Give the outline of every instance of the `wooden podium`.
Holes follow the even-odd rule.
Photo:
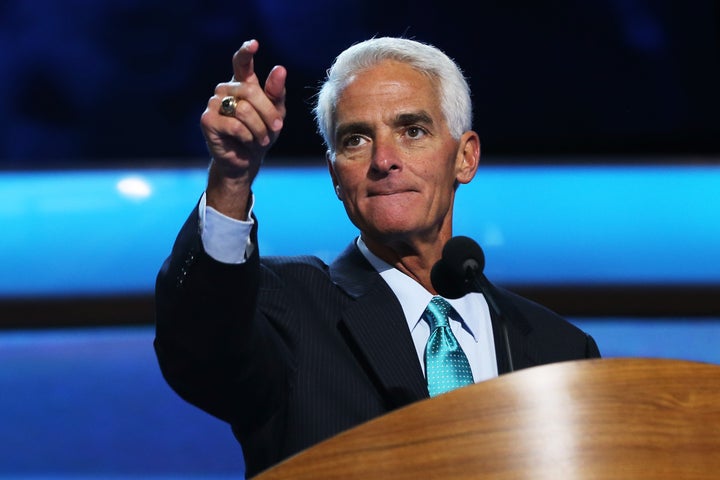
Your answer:
[[[259,480],[282,479],[394,479],[576,479],[720,479],[720,366],[687,361],[656,359],[593,359],[545,365],[516,372],[408,406],[346,431],[292,457],[255,477]]]

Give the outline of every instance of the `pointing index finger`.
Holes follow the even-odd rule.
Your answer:
[[[245,42],[243,44],[233,57],[233,81],[248,81],[254,74],[254,56],[257,52],[259,47],[258,41],[253,39]]]

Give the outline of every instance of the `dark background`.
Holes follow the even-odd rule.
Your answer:
[[[312,96],[336,53],[355,42],[376,35],[402,35],[435,44],[457,60],[469,78],[475,99],[475,127],[482,137],[485,159],[496,157],[512,163],[514,156],[532,155],[540,161],[577,161],[578,156],[603,155],[605,161],[633,156],[634,161],[658,163],[659,156],[720,154],[720,93],[720,12],[713,0],[584,0],[467,2],[463,1],[289,0],[101,0],[6,0],[0,4],[0,168],[30,168],[60,165],[99,167],[120,162],[147,163],[170,160],[176,164],[195,164],[206,155],[197,121],[216,84],[231,77],[231,55],[246,38],[257,38],[262,46],[255,65],[262,79],[276,62],[288,67],[288,120],[273,155],[277,162],[320,159],[324,153],[310,114]]]

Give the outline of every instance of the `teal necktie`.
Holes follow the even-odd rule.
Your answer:
[[[426,347],[425,356],[426,371],[429,393],[431,397],[438,395],[463,386],[473,384],[472,372],[467,358],[452,331],[448,319],[448,314],[453,308],[443,297],[435,296],[428,305],[423,315],[430,325],[431,333]]]

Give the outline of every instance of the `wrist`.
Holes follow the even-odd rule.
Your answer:
[[[244,171],[237,170],[230,172],[220,167],[213,161],[210,167],[206,192],[206,197],[207,205],[227,216],[239,220],[247,220],[252,180],[248,171]]]

